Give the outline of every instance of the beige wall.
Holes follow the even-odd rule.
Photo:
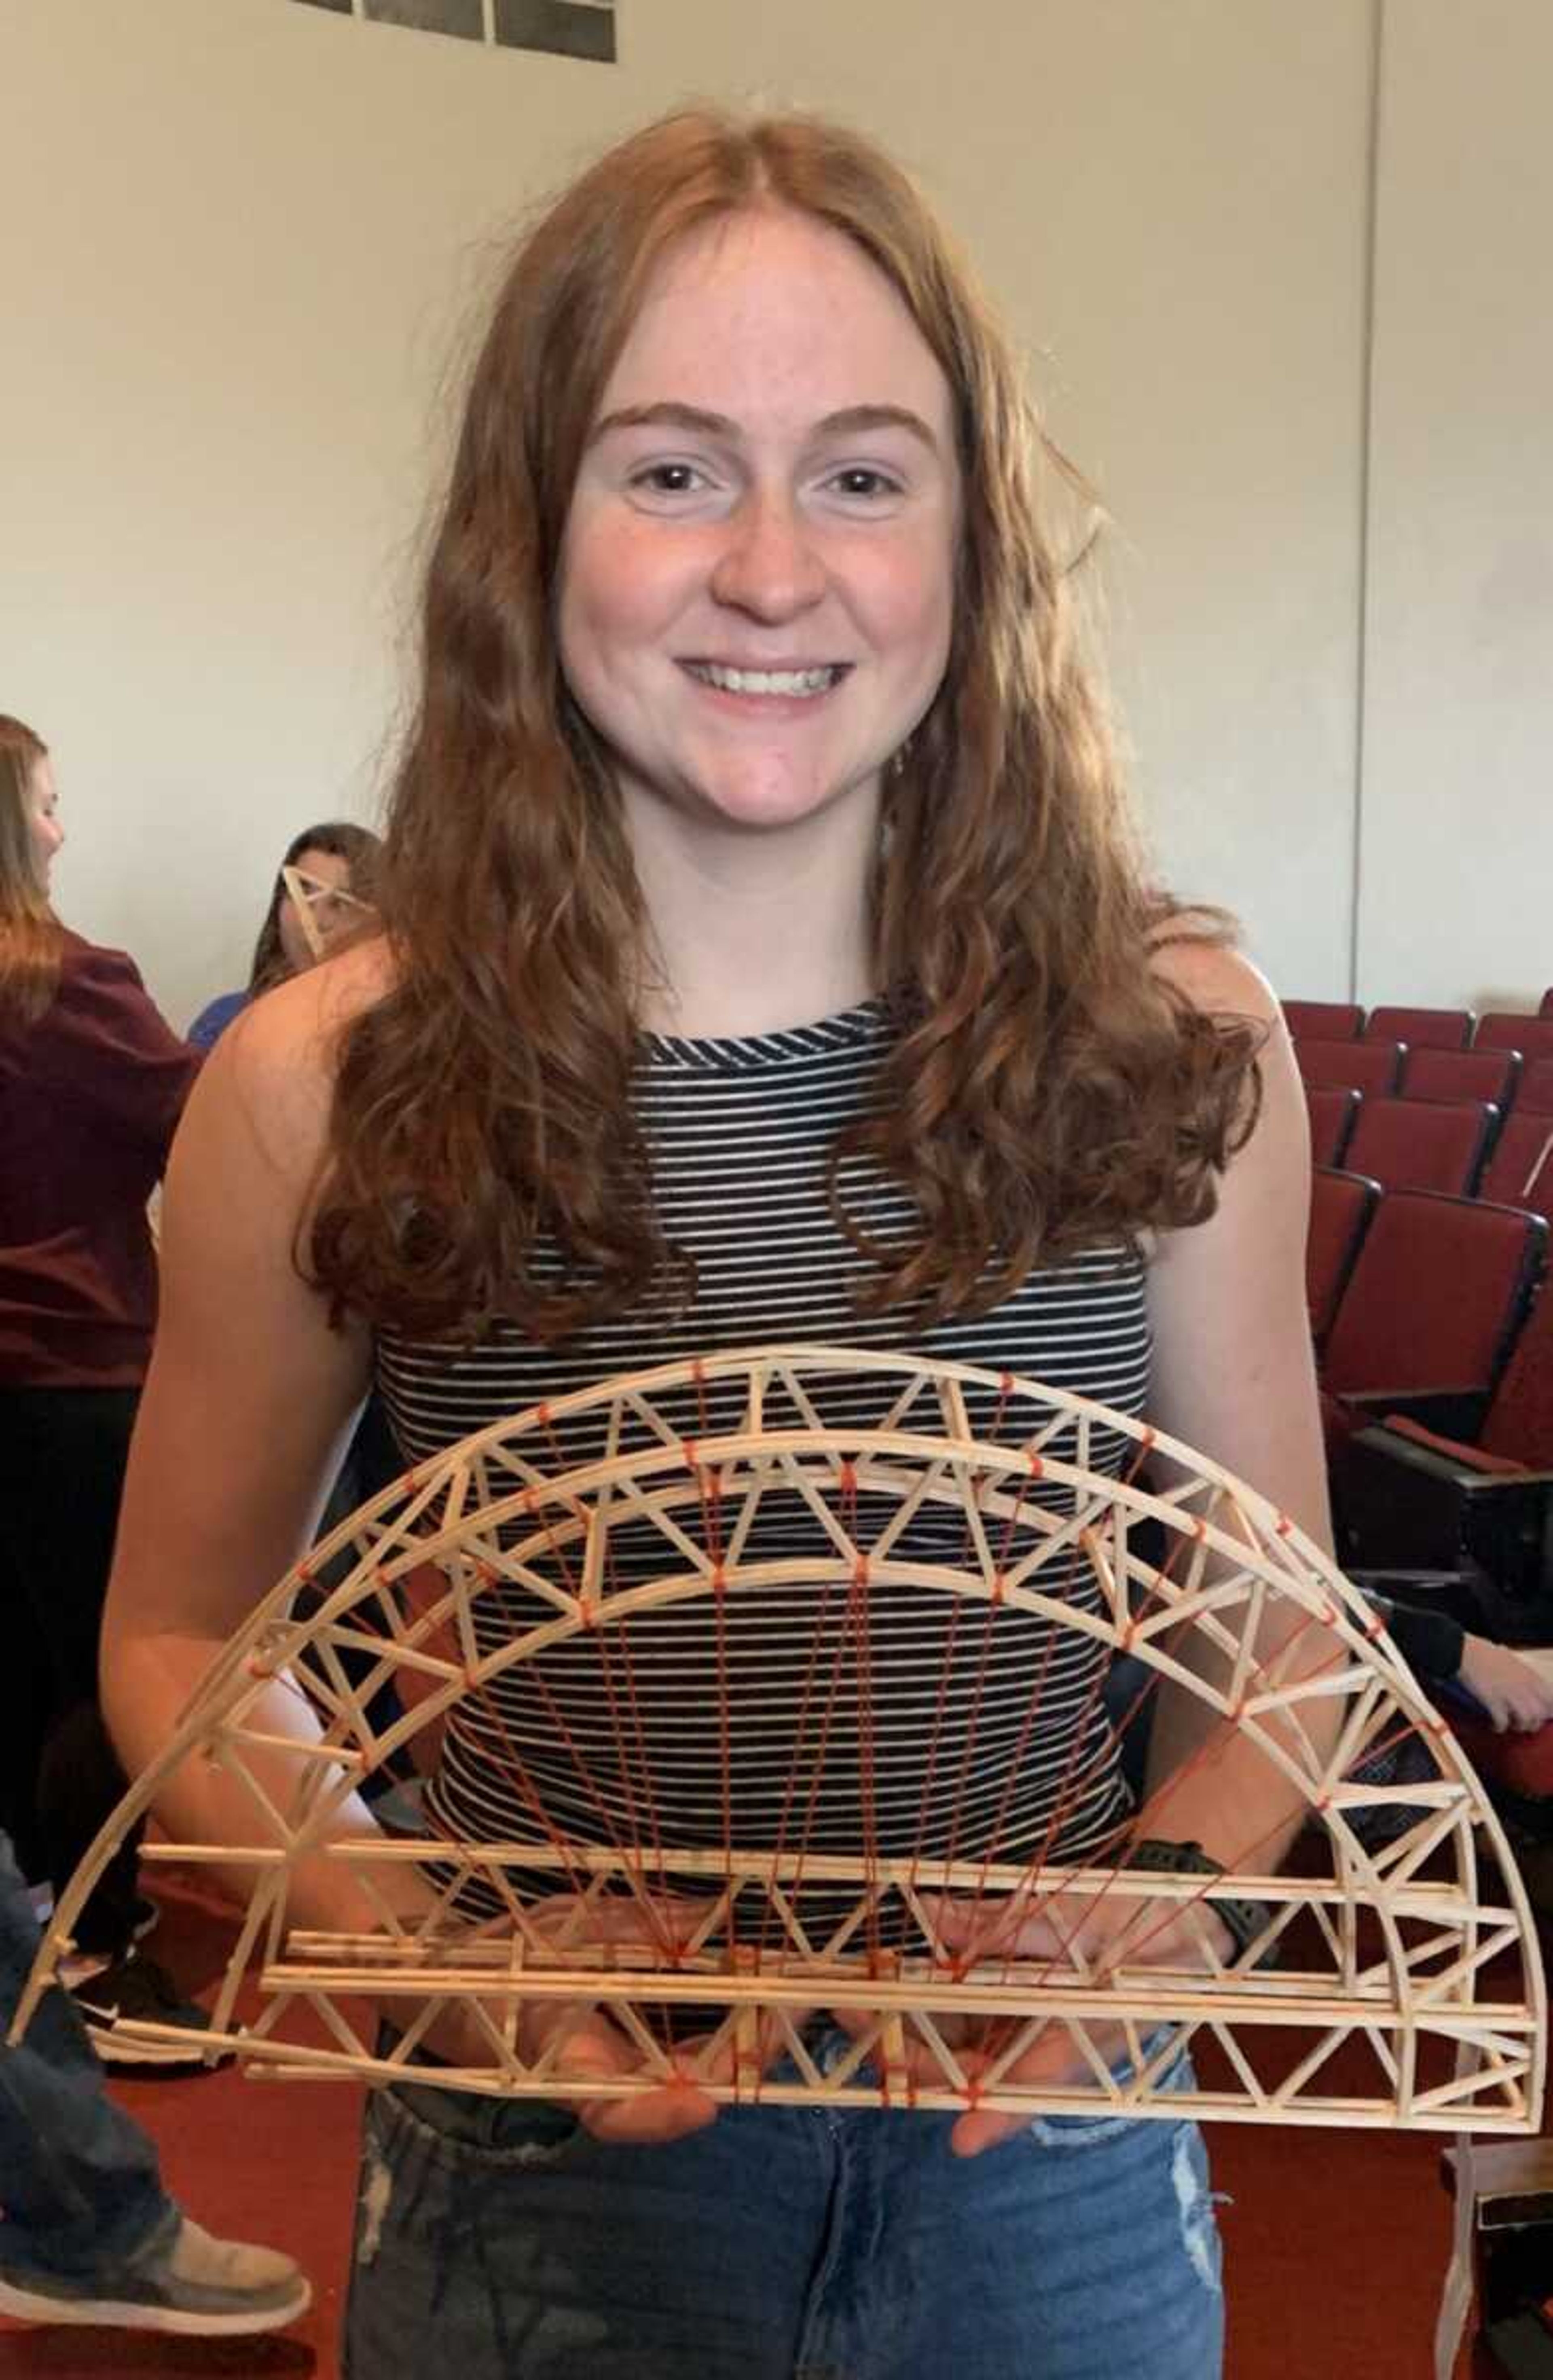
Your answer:
[[[73,837],[59,881],[66,912],[88,931],[129,944],[176,1016],[239,976],[277,848],[297,823],[336,809],[369,816],[401,678],[397,657],[417,528],[449,420],[446,358],[521,207],[618,129],[696,92],[824,105],[881,135],[940,194],[1030,351],[1060,438],[1099,481],[1118,523],[1109,572],[1118,683],[1162,863],[1178,884],[1241,908],[1254,945],[1283,984],[1314,993],[1344,986],[1353,929],[1372,11],[1367,0],[790,0],[778,11],[712,0],[622,0],[619,68],[487,51],[264,0],[0,0],[0,85],[10,97],[0,158],[0,269],[7,359],[0,382],[7,567],[0,577],[0,703],[35,718],[55,743]],[[1512,40],[1548,21],[1540,0],[1498,0],[1513,106],[1533,105]],[[1386,256],[1407,251],[1415,191],[1391,147]],[[1387,677],[1371,656],[1368,752],[1383,765]],[[1364,933],[1386,950],[1387,906],[1366,861]],[[1372,577],[1372,637],[1392,616]],[[1510,220],[1532,273],[1534,225]]]
[[[1359,988],[1366,999],[1404,981],[1422,998],[1523,1007],[1553,980],[1553,182],[1547,95],[1553,89],[1553,8],[1540,0],[1391,0],[1386,18],[1378,183]]]

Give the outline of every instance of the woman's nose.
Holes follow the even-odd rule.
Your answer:
[[[827,586],[826,571],[802,513],[787,498],[753,494],[731,519],[725,542],[711,576],[711,591],[717,601],[762,620],[778,621],[801,613],[822,599]]]

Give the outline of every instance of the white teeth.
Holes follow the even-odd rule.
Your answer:
[[[730,668],[711,663],[686,664],[692,675],[715,687],[736,694],[764,696],[809,697],[829,689],[841,676],[841,669],[831,666],[795,670],[757,671]]]

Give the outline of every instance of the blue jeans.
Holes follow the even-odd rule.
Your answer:
[[[89,2277],[115,2271],[154,2251],[181,2218],[163,2189],[155,2151],[146,2135],[105,2095],[102,2070],[75,2009],[63,1990],[52,1988],[41,2003],[22,2046],[10,2048],[5,2042],[39,1943],[39,1929],[8,1839],[0,1831],[0,2266],[11,2273]]]
[[[563,2110],[410,2086],[382,2090],[370,2099],[344,2369],[355,2380],[399,2380],[442,2371],[460,2380],[1217,2380],[1223,2352],[1219,2249],[1200,2134],[1194,2123],[1089,2117],[1045,2119],[970,2162],[951,2156],[948,2117],[901,2111],[769,2107],[724,2109],[706,2131],[663,2147],[601,2146]]]

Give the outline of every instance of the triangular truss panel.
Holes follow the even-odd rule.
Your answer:
[[[1244,1484],[1131,1419],[1058,1390],[971,1367],[850,1350],[794,1347],[717,1355],[624,1378],[488,1429],[415,1468],[343,1524],[277,1586],[212,1669],[159,1761],[138,1781],[62,1900],[17,2020],[25,2025],[96,1876],[170,1775],[191,1757],[221,1765],[249,1811],[241,1845],[154,1841],[145,1856],[241,1876],[248,1900],[210,2038],[267,2073],[394,2077],[455,2006],[479,2050],[461,2065],[414,2065],[417,2082],[574,2100],[586,2094],[546,2008],[601,2011],[638,2055],[586,2093],[620,2097],[687,2076],[720,2099],[1118,2113],[1529,2133],[1539,2125],[1545,2053],[1543,1982],[1525,1894],[1480,1785],[1367,1607],[1312,1543]],[[1114,1750],[1166,1679],[1184,1689],[1203,1720],[1187,1767],[1155,1791],[1143,1830],[1165,1838],[1186,1770],[1248,1745],[1307,1821],[1286,1873],[1268,1874],[1264,1836],[1219,1877],[1119,1865],[1133,1822],[1110,1786]],[[419,1833],[341,1834],[341,1805],[386,1768],[429,1770]],[[377,1924],[322,1932],[293,1907],[299,1869],[341,1863]],[[1263,1937],[1227,1959],[1207,1912],[1222,1899],[1264,1904]],[[293,1747],[264,1718],[276,1679],[311,1705],[317,1742]],[[407,1864],[427,1885],[412,1919],[387,1872]],[[1080,1921],[1109,1903],[1104,1956]],[[1173,1923],[1177,1964],[1147,1945]]]

